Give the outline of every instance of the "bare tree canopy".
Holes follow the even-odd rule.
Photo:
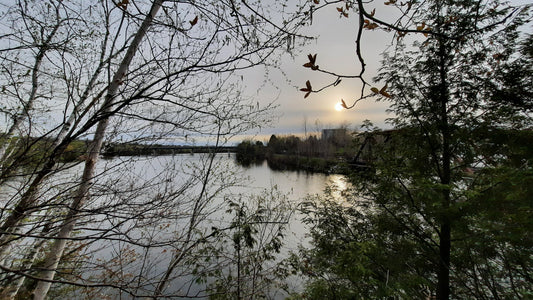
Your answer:
[[[274,68],[280,55],[287,51],[287,41],[305,42],[306,38],[298,35],[297,30],[305,22],[305,5],[289,1],[175,1],[171,0],[137,1],[42,1],[21,0],[0,4],[0,58],[1,64],[0,87],[2,123],[0,175],[0,249],[2,297],[11,298],[33,295],[34,299],[44,299],[55,282],[60,286],[83,287],[89,298],[108,288],[115,294],[125,293],[134,296],[188,295],[187,289],[168,289],[168,283],[178,278],[190,278],[191,253],[202,243],[219,235],[202,224],[214,209],[211,200],[235,182],[231,173],[212,172],[220,167],[214,155],[208,155],[195,166],[181,166],[180,162],[162,161],[161,170],[139,179],[129,163],[98,163],[99,153],[112,141],[161,142],[191,141],[194,137],[207,139],[215,147],[222,145],[232,136],[266,124],[271,106],[262,106],[240,92],[247,80],[239,80],[235,72],[260,65]],[[114,245],[118,252],[99,251],[106,243]],[[130,273],[116,277],[118,270],[129,264]],[[150,261],[155,252],[167,254],[160,261]],[[190,174],[184,178],[178,178],[178,170]]]

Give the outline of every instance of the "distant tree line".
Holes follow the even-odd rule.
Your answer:
[[[210,153],[231,152],[235,151],[235,147],[227,146],[191,146],[173,145],[153,144],[131,143],[112,143],[104,147],[102,154],[104,157],[123,156],[152,155],[167,155],[182,154],[205,153]]]
[[[270,167],[274,169],[294,169],[318,172],[330,172],[332,168],[344,162],[350,162],[354,157],[357,151],[356,140],[346,129],[340,128],[331,131],[333,134],[327,136],[317,137],[317,135],[310,135],[306,138],[302,138],[294,135],[281,136],[271,135],[271,136],[266,146],[260,141],[245,140],[238,145],[236,149],[236,158],[239,163],[246,166],[252,163],[261,163],[266,159]]]
[[[22,137],[17,136],[8,138],[6,135],[0,135],[0,143],[3,145],[8,145],[6,148],[6,153],[17,159],[19,163],[18,167],[29,167],[37,165],[43,158],[46,154],[46,149],[50,148],[53,144],[53,139],[44,137],[45,138],[38,138],[26,136]],[[58,160],[63,163],[68,162],[78,161],[82,160],[87,148],[88,140],[74,140],[67,145],[63,153],[59,156]]]

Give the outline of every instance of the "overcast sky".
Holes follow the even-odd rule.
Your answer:
[[[301,50],[300,54],[295,48],[294,59],[287,55],[283,61],[281,68],[285,74],[278,71],[272,71],[269,77],[277,88],[263,88],[257,96],[261,101],[268,101],[277,96],[276,102],[279,106],[276,112],[279,118],[273,127],[262,129],[258,136],[264,139],[273,134],[281,134],[304,133],[304,122],[307,122],[307,131],[314,131],[326,128],[334,128],[346,123],[353,129],[357,129],[366,118],[380,128],[390,128],[384,120],[392,115],[386,113],[388,105],[383,102],[377,102],[373,99],[367,99],[360,102],[352,110],[335,111],[335,104],[344,99],[349,105],[351,100],[359,98],[361,86],[357,79],[350,80],[344,79],[337,87],[333,87],[319,93],[312,93],[304,100],[304,93],[298,90],[305,86],[305,81],[310,80],[314,89],[330,83],[334,78],[320,74],[302,66],[307,60],[307,54],[317,54],[317,64],[321,67],[337,73],[356,75],[361,71],[355,52],[355,43],[357,27],[357,16],[352,12],[348,18],[340,18],[335,6],[329,6],[315,13],[313,17],[313,24],[304,28],[304,34],[318,37]],[[381,54],[391,42],[393,38],[393,33],[385,33],[379,30],[370,31],[366,29],[363,33],[363,55],[367,64],[366,78],[372,85],[372,78],[376,75],[380,64]],[[394,12],[390,6],[384,6],[383,2],[377,1],[376,17],[391,16]],[[512,5],[518,5],[531,4],[531,0],[512,0]],[[251,79],[248,89],[252,92],[258,85]],[[374,83],[377,87],[381,87],[384,83]],[[256,75],[256,82],[262,81],[260,77]],[[254,70],[255,74],[262,73]]]
[[[352,129],[356,129],[367,119],[381,128],[388,128],[384,120],[392,116],[386,112],[388,106],[387,102],[377,102],[371,98],[361,101],[353,109],[337,111],[334,106],[343,98],[349,105],[360,96],[361,85],[358,79],[343,79],[339,85],[325,90],[319,93],[312,93],[304,100],[304,93],[298,90],[305,86],[306,79],[310,81],[315,90],[332,82],[335,78],[303,67],[308,60],[307,54],[317,54],[317,63],[320,67],[339,74],[350,75],[358,75],[361,67],[355,53],[355,43],[359,17],[352,11],[348,18],[341,17],[334,4],[313,13],[313,24],[303,28],[302,34],[317,37],[304,47],[292,49],[292,55],[286,53],[282,60],[280,70],[270,69],[268,74],[260,68],[254,68],[243,73],[243,80],[248,96],[264,104],[274,101],[278,106],[275,112],[276,117],[273,121],[273,125],[249,133],[260,140],[267,140],[271,134],[302,134],[306,128],[308,133],[327,128],[335,128],[345,124]],[[377,73],[380,63],[382,53],[394,38],[392,33],[386,33],[379,30],[363,30],[362,50],[367,66],[365,78],[373,86],[382,87],[385,83],[373,83],[372,79]],[[394,8],[383,5],[384,1],[376,1],[376,17],[393,19]],[[513,4],[530,4],[532,0],[512,0]],[[269,82],[264,86],[265,75]],[[374,7],[366,7],[369,11]],[[240,141],[239,136],[234,142]]]
[[[304,47],[293,51],[293,57],[286,55],[281,66],[281,71],[275,70],[270,70],[269,78],[272,82],[271,86],[263,86],[256,96],[261,101],[266,102],[277,97],[276,102],[279,106],[276,112],[279,118],[273,127],[261,129],[260,135],[304,133],[304,122],[307,122],[307,132],[320,130],[324,128],[335,128],[343,124],[355,129],[366,119],[381,127],[386,127],[385,119],[391,116],[386,113],[387,104],[368,99],[358,103],[354,109],[337,111],[334,106],[343,99],[348,103],[359,96],[361,86],[357,79],[343,79],[338,86],[329,88],[319,93],[312,93],[304,100],[304,93],[298,90],[305,86],[306,79],[310,81],[314,89],[319,88],[332,82],[334,78],[311,70],[302,66],[308,61],[307,54],[317,54],[317,63],[321,69],[327,69],[339,74],[352,75],[358,75],[360,71],[360,66],[355,53],[355,44],[357,25],[357,16],[352,13],[348,18],[340,18],[335,6],[329,6],[313,14],[313,25],[305,27],[303,33],[317,38]],[[366,79],[370,81],[376,73],[381,58],[380,54],[391,41],[392,35],[377,31],[364,31],[363,54],[367,63]],[[252,94],[257,90],[263,78],[255,68],[247,84],[248,90]]]

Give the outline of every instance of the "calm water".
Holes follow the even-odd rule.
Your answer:
[[[235,154],[217,154],[214,163],[213,173],[210,178],[216,185],[220,185],[220,177],[229,176],[237,180],[219,193],[219,198],[229,194],[233,195],[242,193],[246,195],[259,194],[264,191],[274,188],[282,194],[287,196],[288,200],[295,205],[303,201],[309,195],[321,195],[326,187],[333,187],[339,190],[345,190],[348,184],[344,176],[337,174],[331,174],[311,173],[303,171],[279,170],[273,170],[269,168],[266,161],[248,166],[242,166],[236,163]],[[165,179],[170,176],[176,186],[183,184],[192,173],[192,169],[201,168],[207,165],[207,154],[180,154],[178,155],[143,157],[139,158],[121,157],[101,161],[101,168],[111,169],[120,168],[126,169],[127,172],[111,176],[110,181],[133,178],[137,181],[148,181],[156,179]],[[300,221],[300,215],[295,215],[291,223],[290,230],[296,233],[292,238],[287,240],[287,244],[296,245],[304,236],[306,231]],[[195,184],[190,189],[192,195],[199,192],[199,185]],[[214,218],[222,217],[219,213],[215,213]]]
[[[98,211],[99,207],[113,207],[116,218],[104,213],[93,218],[85,228],[84,234],[97,235],[103,232],[120,232],[117,236],[124,241],[124,236],[137,242],[152,241],[160,242],[184,239],[191,220],[190,212],[197,208],[206,217],[194,221],[197,232],[209,233],[212,227],[224,228],[233,218],[226,213],[228,199],[238,199],[245,202],[252,195],[275,189],[290,203],[295,206],[305,200],[308,195],[321,195],[327,186],[333,186],[341,190],[347,186],[344,176],[319,174],[295,171],[278,171],[270,169],[266,162],[245,167],[237,165],[233,154],[217,154],[213,162],[208,184],[204,186],[205,172],[210,162],[206,154],[182,154],[171,156],[133,157],[117,157],[100,161],[98,166],[101,173],[97,179],[97,184],[93,190],[94,200],[89,206]],[[135,257],[138,261],[131,260],[131,264],[123,267],[122,274],[141,274],[147,280],[142,290],[135,291],[139,294],[145,294],[154,289],[154,282],[161,278],[172,259],[172,253],[184,246],[176,243],[154,248],[139,247],[113,238],[113,234],[105,233],[112,238],[96,242],[88,248],[96,264],[102,260],[108,266],[117,261],[116,257],[126,260]],[[285,236],[283,248],[277,259],[282,259],[301,244],[306,244],[306,227],[301,222],[301,215],[293,213]],[[181,268],[168,288],[179,294],[186,289],[190,295],[202,290],[202,286],[186,280],[193,278],[191,269]],[[159,197],[174,195],[178,195],[172,207],[150,207],[150,201]],[[153,214],[161,214],[164,220],[161,224],[157,223],[150,224]],[[290,283],[297,289],[300,284],[297,279]],[[121,294],[119,298],[128,299],[128,294]],[[114,296],[119,296],[116,292],[107,290]],[[283,298],[283,293],[274,297],[279,299]],[[135,220],[127,217],[138,214]],[[205,200],[196,202],[200,198]],[[71,170],[70,175],[76,172]]]
[[[253,181],[249,188],[258,190],[276,186],[280,191],[288,196],[290,201],[297,204],[305,200],[308,195],[321,195],[327,186],[336,188],[340,190],[346,189],[347,185],[346,179],[343,175],[333,174],[328,175],[319,173],[311,173],[303,171],[291,171],[287,170],[281,171],[270,169],[265,160],[263,163],[254,165],[247,167],[238,166],[243,175],[247,176]],[[305,227],[300,221],[301,215],[296,214],[291,223],[290,230],[295,233],[291,239],[287,239],[288,248],[293,248],[304,238],[306,231]],[[233,157],[230,161],[234,162]]]

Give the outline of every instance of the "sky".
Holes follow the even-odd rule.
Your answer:
[[[307,127],[307,132],[330,128],[335,128],[344,125],[351,129],[357,130],[364,120],[369,120],[376,126],[384,129],[392,127],[384,120],[394,116],[387,112],[388,104],[371,98],[363,100],[350,110],[335,111],[335,106],[343,98],[349,106],[360,94],[361,84],[355,79],[343,79],[341,84],[318,93],[312,93],[304,100],[304,93],[298,90],[305,87],[305,81],[309,79],[314,89],[331,83],[334,79],[329,76],[325,76],[302,66],[308,61],[307,54],[317,54],[317,65],[324,69],[343,74],[356,75],[360,73],[360,66],[355,53],[355,43],[357,31],[357,17],[352,11],[348,18],[340,18],[335,6],[330,6],[314,13],[312,25],[304,27],[302,33],[317,38],[303,48],[295,49],[292,57],[286,54],[281,65],[282,72],[271,70],[269,77],[273,84],[269,89],[264,87],[256,95],[260,101],[266,102],[276,98],[278,118],[273,126],[263,128],[259,131],[254,132],[258,140],[267,140],[271,134],[302,134]],[[362,53],[367,64],[366,79],[373,86],[380,88],[386,83],[373,83],[372,78],[377,74],[382,54],[394,39],[393,33],[386,33],[380,30],[363,30],[363,38]],[[395,12],[390,6],[386,6],[380,1],[376,1],[376,17],[391,18]],[[511,5],[531,5],[531,0],[511,0]],[[253,94],[258,85],[252,81],[246,87]],[[264,80],[256,76],[257,82]],[[368,7],[369,11],[374,7]]]
[[[254,68],[245,72],[245,92],[254,99],[265,105],[273,101],[278,105],[274,113],[275,117],[271,125],[249,133],[261,140],[268,139],[271,134],[298,134],[319,131],[326,128],[335,128],[343,125],[354,128],[362,123],[367,118],[379,126],[384,126],[386,104],[368,100],[357,105],[354,109],[338,111],[334,107],[342,98],[349,104],[351,99],[355,99],[360,93],[360,85],[358,81],[345,79],[337,87],[328,89],[319,93],[313,93],[304,100],[304,93],[298,90],[305,86],[306,80],[310,80],[315,88],[331,83],[334,78],[322,75],[302,66],[308,61],[307,54],[317,54],[317,62],[321,67],[337,73],[353,75],[359,74],[360,68],[355,52],[355,41],[357,26],[357,17],[352,11],[349,18],[341,18],[335,6],[332,5],[313,13],[313,24],[302,27],[302,35],[317,37],[304,47],[294,48],[283,56],[280,69],[269,69],[268,74],[260,68]],[[382,52],[389,39],[381,31],[365,32],[364,56],[368,64],[367,79],[371,79],[374,75],[380,59],[378,54]],[[62,119],[62,107],[60,105],[59,116],[50,119]],[[0,0],[0,4],[11,3],[8,1]],[[269,83],[263,85],[266,75]],[[0,126],[4,125],[0,119]],[[199,139],[199,144],[204,140]]]
[[[367,99],[360,102],[353,108],[349,110],[344,109],[339,111],[334,108],[343,98],[348,105],[360,95],[361,84],[355,79],[343,79],[341,83],[335,87],[331,87],[318,93],[312,93],[304,100],[304,93],[298,90],[305,87],[305,82],[309,79],[314,89],[331,83],[335,78],[309,69],[302,66],[308,61],[307,54],[317,54],[317,63],[322,69],[326,69],[336,73],[350,75],[359,75],[360,67],[355,51],[355,43],[357,27],[357,16],[352,13],[348,18],[340,18],[335,6],[331,6],[314,13],[312,25],[304,27],[302,33],[317,38],[299,49],[293,49],[293,55],[285,55],[282,61],[281,70],[270,70],[268,78],[271,83],[257,91],[263,78],[257,70],[252,71],[254,75],[247,85],[247,91],[264,103],[275,99],[278,106],[275,113],[278,117],[273,126],[264,128],[256,133],[259,140],[267,138],[272,134],[302,134],[306,130],[312,132],[327,128],[336,128],[340,126],[347,126],[352,129],[357,129],[363,121],[368,119],[375,125],[382,128],[390,127],[385,123],[385,119],[392,116],[386,112],[389,104],[382,102],[377,102],[373,99]],[[392,34],[382,32],[378,30],[372,31],[365,30],[364,37],[363,54],[367,63],[366,78],[370,83],[377,72],[381,58],[381,54],[391,42]],[[379,82],[376,86],[381,87]]]
[[[275,117],[269,126],[265,126],[258,130],[250,131],[248,135],[235,137],[232,142],[238,142],[246,137],[267,142],[271,134],[300,134],[320,131],[327,128],[337,128],[342,125],[355,130],[366,120],[370,120],[374,125],[385,129],[391,127],[384,121],[393,115],[387,113],[388,103],[378,102],[372,98],[365,99],[349,110],[343,109],[339,111],[334,108],[343,99],[349,105],[360,96],[361,85],[358,79],[343,79],[338,86],[329,88],[319,93],[312,93],[304,100],[304,93],[298,89],[305,87],[305,82],[309,79],[314,89],[330,84],[336,79],[302,66],[308,61],[307,54],[317,55],[317,63],[320,67],[336,73],[348,75],[359,75],[360,65],[355,52],[356,47],[355,43],[358,25],[358,18],[352,10],[347,18],[341,17],[334,4],[314,12],[312,25],[305,25],[300,34],[317,37],[305,46],[293,49],[283,56],[279,69],[269,69],[267,73],[259,67],[244,71],[245,92],[250,97],[265,105],[273,101],[278,105],[274,112]],[[371,85],[380,88],[385,83],[373,83],[372,79],[380,66],[381,54],[394,39],[393,33],[388,33],[378,30],[363,30],[363,38],[362,53],[367,64],[365,78]],[[392,18],[394,12],[390,6],[383,5],[384,0],[376,2],[376,17]],[[527,4],[532,0],[513,0],[512,4]],[[263,84],[266,76],[267,84]]]

